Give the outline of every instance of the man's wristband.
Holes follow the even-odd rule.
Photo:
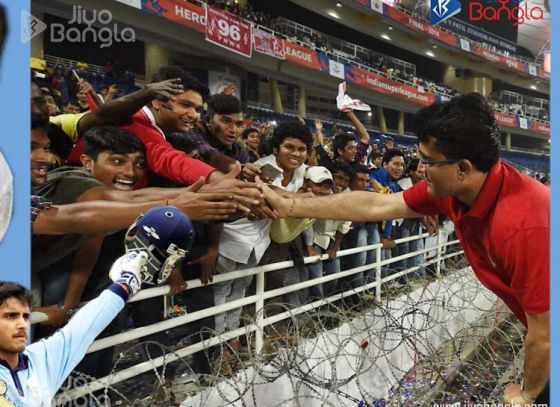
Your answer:
[[[539,395],[534,395],[525,391],[524,388],[524,379],[522,379],[521,384],[521,394],[523,398],[524,399],[531,402],[534,402],[538,396]]]
[[[123,287],[121,283],[113,283],[108,289],[112,292],[120,297],[126,303],[130,295],[129,291],[128,291]]]

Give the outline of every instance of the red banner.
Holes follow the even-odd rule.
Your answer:
[[[516,116],[497,111],[495,113],[495,117],[497,122],[500,126],[511,127],[517,128],[518,126],[517,118]]]
[[[286,60],[305,66],[309,68],[317,70],[321,70],[321,65],[316,52],[315,51],[291,42],[285,40],[285,46]]]
[[[537,121],[530,121],[529,126],[530,130],[547,136],[550,137],[550,125],[547,123],[545,123]]]
[[[385,15],[416,31],[423,33],[430,37],[457,48],[463,49],[469,52],[462,47],[458,36],[438,28],[432,25],[419,20],[396,8],[392,7],[384,7],[384,15]],[[480,56],[489,61],[500,64],[517,71],[527,73],[536,76],[536,74],[531,73],[527,64],[513,58],[508,57],[486,49],[478,44],[471,42],[470,47],[470,52]],[[548,80],[550,76],[545,76],[539,72],[539,76]]]
[[[286,59],[285,50],[284,40],[275,36],[272,34],[261,30],[256,27],[253,31],[253,37],[254,39],[253,44],[255,50],[261,53],[281,59]]]
[[[501,60],[500,62],[508,67],[508,68],[513,69],[519,71],[527,72],[528,71],[528,67],[525,63],[518,61],[520,60],[515,59],[505,56],[501,55]]]
[[[191,28],[201,32],[205,31],[206,18],[204,8],[183,0],[142,0],[142,10],[149,13],[162,17],[174,22]]]
[[[430,24],[425,23],[412,17],[406,13],[393,7],[384,7],[384,14],[406,26],[416,31],[421,32],[437,40],[455,47],[459,47],[458,41],[458,37]]]
[[[244,19],[232,14],[211,6],[206,6],[206,40],[217,45],[244,56],[250,58],[252,54],[252,24]]]
[[[477,44],[473,47],[474,54],[475,54],[484,58],[492,62],[498,63],[502,62],[501,61],[500,55],[482,47],[481,45]]]
[[[544,69],[539,69],[538,76],[541,78],[549,80],[550,78],[550,74],[543,70]]]
[[[381,75],[355,67],[352,67],[347,73],[346,79],[357,84],[381,93],[407,100],[413,103],[425,106],[428,106],[437,101],[437,97],[433,94],[420,92],[416,87],[399,83],[391,80]]]

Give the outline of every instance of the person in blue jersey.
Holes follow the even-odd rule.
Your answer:
[[[26,346],[29,332],[30,305],[32,301],[31,292],[19,284],[0,281],[0,405],[19,407],[44,407],[51,406],[53,397],[75,366],[79,363],[94,340],[122,309],[128,299],[140,290],[142,277],[141,272],[149,256],[143,251],[132,251],[116,260],[110,271],[110,276],[114,283],[105,290],[101,295],[84,306],[66,326],[47,339]]]

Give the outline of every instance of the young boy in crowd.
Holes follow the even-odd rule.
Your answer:
[[[339,250],[342,239],[349,230],[351,222],[327,220],[317,220],[312,226],[307,229],[305,238],[307,247],[307,252],[308,256],[312,256],[321,255],[327,253],[330,259],[308,264],[309,278],[313,279],[340,272],[340,261],[336,256],[338,250]],[[313,193],[318,196],[326,196],[331,194],[334,190],[340,192],[344,191],[347,187],[343,189],[339,187],[334,189],[334,182],[333,177],[330,171],[324,167],[318,166],[308,168],[305,177],[304,187],[305,191]],[[309,292],[311,300],[321,299],[331,295],[336,291],[337,280],[333,280],[326,283],[310,287]],[[335,167],[336,173],[339,179],[346,177],[349,179],[351,175],[348,166],[342,164]]]

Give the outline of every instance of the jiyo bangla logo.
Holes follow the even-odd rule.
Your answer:
[[[513,26],[517,26],[531,20],[544,20],[544,12],[542,8],[538,6],[529,6],[526,1],[521,7],[519,0],[512,0],[512,4],[518,4],[512,8],[508,7],[509,0],[498,0],[500,6],[483,5],[483,3],[476,1],[469,2],[469,21],[479,21],[483,20],[490,21],[497,21],[503,18],[513,22]]]

